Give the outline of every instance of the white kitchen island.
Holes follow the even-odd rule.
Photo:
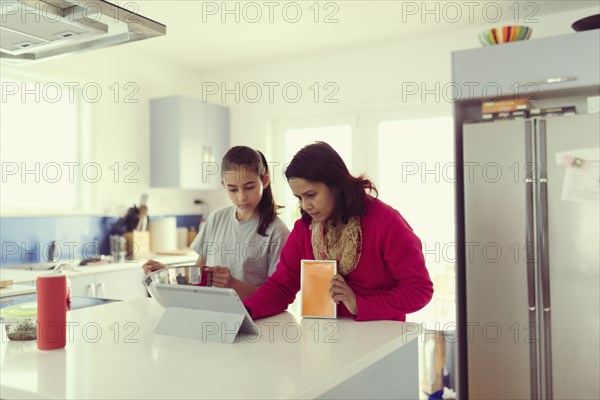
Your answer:
[[[241,335],[231,344],[156,334],[152,331],[164,311],[152,298],[122,301],[68,312],[69,329],[66,349],[50,351],[38,351],[35,342],[9,341],[2,328],[2,341],[0,349],[0,398],[71,398],[78,399],[141,398],[245,398],[391,398],[418,399],[418,367],[417,344],[420,328],[417,324],[387,321],[355,322],[349,319],[299,319],[287,312],[257,322],[261,331],[260,335]]]

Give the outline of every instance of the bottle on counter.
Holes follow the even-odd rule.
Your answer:
[[[57,244],[55,240],[51,241],[49,247],[48,246],[47,260],[48,262],[53,263],[58,261],[58,253]]]
[[[180,249],[184,249],[188,247],[189,247],[189,231],[187,227],[178,227],[177,230],[177,248]]]
[[[192,243],[198,233],[195,226],[190,226],[188,233],[188,247],[191,246]]]
[[[110,235],[110,249],[113,260],[114,263],[118,263],[124,261],[126,254],[126,246],[127,242],[125,237],[120,235]]]
[[[66,275],[61,273],[52,272],[38,276],[36,284],[37,288],[37,346],[39,350],[50,350],[61,349],[66,346],[66,315],[68,307],[67,298],[67,286]]]

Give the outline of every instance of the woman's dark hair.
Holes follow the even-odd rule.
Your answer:
[[[362,216],[366,211],[367,200],[366,191],[373,192],[377,197],[377,190],[375,186],[364,174],[357,177],[352,176],[344,162],[337,152],[328,144],[324,142],[316,142],[302,148],[293,158],[285,171],[285,175],[288,180],[292,178],[300,178],[312,182],[320,182],[326,184],[333,194],[336,204],[331,219],[336,222],[348,223],[349,218],[353,216]],[[309,215],[301,209],[302,216]]]
[[[260,179],[269,173],[267,161],[265,157],[261,152],[245,146],[234,146],[225,155],[222,160],[221,166],[222,178],[227,171],[233,171],[238,170],[242,167],[252,171],[257,174]],[[276,216],[278,207],[275,203],[270,183],[268,187],[264,188],[261,200],[258,205],[259,213],[259,221],[257,231],[261,236],[267,236],[266,231],[268,227],[274,220]]]

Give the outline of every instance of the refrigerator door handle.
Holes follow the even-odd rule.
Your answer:
[[[536,167],[533,161],[533,152],[532,121],[527,121],[525,128],[526,170],[526,177],[525,181],[526,185],[526,247],[527,283],[528,305],[530,311],[536,311],[535,270],[536,256],[535,258],[534,212],[533,208],[534,198],[534,184],[537,178],[536,173]]]
[[[535,255],[534,208],[533,210],[534,196],[534,185],[537,178],[537,169],[534,161],[534,153],[532,121],[526,121],[525,126],[525,144],[526,166],[525,184],[526,186],[526,204],[525,208],[526,212],[526,243],[525,248],[527,275],[527,291],[528,301],[530,337],[536,338],[530,341],[529,346],[530,372],[530,387],[531,399],[538,399],[538,367],[537,324],[535,270],[537,261]]]
[[[543,79],[535,80],[520,82],[518,84],[519,87],[532,87],[533,85],[550,84],[560,83],[569,81],[573,81],[577,80],[577,77],[573,76],[564,76],[560,77],[554,77]]]
[[[549,259],[548,236],[548,203],[547,182],[546,137],[546,120],[540,120],[539,125],[537,143],[537,158],[540,174],[538,184],[537,182],[538,194],[537,231],[538,235],[538,247],[542,288],[542,304],[544,311],[550,311]]]
[[[552,355],[551,320],[549,255],[548,236],[548,207],[547,166],[546,121],[542,119],[538,121],[536,153],[540,174],[540,179],[537,184],[538,204],[536,216],[538,255],[541,279],[541,289],[543,313],[543,319],[544,389],[545,387],[544,397],[548,399],[553,399],[552,366]]]

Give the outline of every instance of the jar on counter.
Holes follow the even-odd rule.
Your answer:
[[[126,246],[127,242],[125,237],[120,235],[110,235],[110,250],[112,258],[114,263],[118,263],[124,261],[126,256]]]
[[[33,301],[6,307],[0,310],[0,315],[7,337],[11,340],[22,341],[37,340],[37,302]]]

